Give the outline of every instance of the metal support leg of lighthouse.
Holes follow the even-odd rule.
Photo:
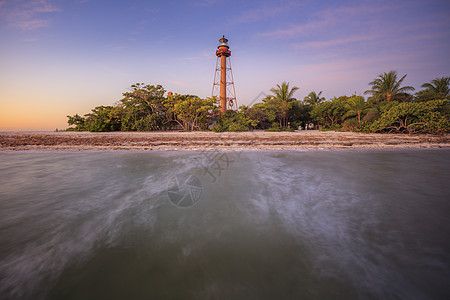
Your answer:
[[[222,114],[226,112],[227,108],[227,91],[226,93],[227,87],[227,81],[226,74],[227,70],[226,61],[227,57],[223,54],[220,58],[221,62],[221,71],[220,90],[220,94],[221,112]]]

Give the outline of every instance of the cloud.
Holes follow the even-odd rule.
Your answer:
[[[211,6],[219,2],[219,0],[200,0],[202,1],[195,2],[194,5],[199,6]]]
[[[139,27],[142,28],[140,27],[144,27],[148,26],[148,24],[156,21],[156,19],[154,18],[149,19],[141,20],[138,24]]]
[[[56,12],[60,12],[61,10],[51,4],[46,0],[31,0],[27,1],[16,1],[8,3],[1,1],[0,4],[1,7],[5,7],[0,14],[4,19],[9,26],[19,28],[27,31],[49,26],[51,22],[48,18],[45,18],[45,15]]]
[[[55,7],[49,3],[48,2],[47,0],[35,0],[31,1],[28,1],[23,3],[21,7],[16,11],[17,15],[24,17],[32,17],[38,14],[43,13],[60,12],[60,9]]]
[[[344,15],[349,17],[354,16],[367,15],[371,15],[385,11],[390,10],[397,10],[401,8],[399,5],[391,2],[385,4],[373,5],[373,3],[368,3],[365,5],[354,6],[350,6],[342,7],[334,9],[327,9],[320,12],[319,14],[327,18],[335,16],[342,16]]]
[[[26,38],[28,39],[24,39],[21,41],[26,42],[35,42],[39,40],[36,38]]]
[[[130,48],[128,44],[109,44],[111,45],[106,45],[106,47],[110,49],[119,51],[122,50]]]
[[[314,29],[326,27],[332,22],[329,20],[324,20],[320,21],[314,21],[306,24],[290,26],[289,28],[272,31],[257,34],[259,35],[257,36],[266,37],[270,37],[287,38],[295,36],[300,34],[304,34],[313,29]]]
[[[190,85],[188,83],[180,81],[172,81],[171,83],[178,86],[183,87],[189,87]]]
[[[116,75],[123,76],[129,76],[131,75],[127,73],[122,70],[111,66],[105,65],[99,65],[101,68],[109,73],[112,73]]]
[[[303,49],[306,48],[325,48],[354,43],[355,43],[377,39],[378,38],[371,35],[364,34],[366,35],[361,35],[351,36],[346,38],[336,39],[325,40],[313,41],[301,43],[293,44],[294,47]]]
[[[212,53],[210,48],[206,49],[204,49],[204,50],[198,53],[194,56],[180,58],[183,60],[192,61],[201,61],[210,60],[211,58]]]
[[[15,25],[17,27],[24,30],[33,30],[44,27],[48,27],[50,22],[48,21],[50,20],[46,20],[34,19],[36,20],[31,20],[16,22]]]
[[[306,35],[320,29],[330,28],[332,26],[338,26],[342,24],[342,20],[349,22],[357,23],[360,27],[363,23],[370,22],[372,15],[388,10],[392,10],[394,6],[384,5],[375,6],[368,4],[364,5],[342,7],[338,8],[321,10],[312,15],[311,21],[301,24],[290,25],[286,28],[275,30],[258,33],[257,36],[261,37],[284,38],[291,38],[300,35]]]
[[[296,2],[289,2],[283,5],[279,4],[273,6],[265,5],[261,7],[249,10],[243,11],[241,14],[231,20],[234,23],[247,23],[256,22],[268,18],[276,16],[293,8],[300,4]]]

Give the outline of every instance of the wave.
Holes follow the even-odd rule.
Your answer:
[[[0,181],[0,294],[6,299],[42,299],[73,279],[74,273],[81,278],[74,297],[83,298],[92,288],[88,282],[105,280],[112,291],[120,282],[111,274],[102,273],[104,278],[93,278],[97,273],[83,273],[91,262],[102,268],[101,257],[111,249],[123,249],[106,261],[115,265],[110,267],[137,284],[142,291],[151,291],[155,298],[168,294],[188,297],[217,297],[224,294],[230,297],[269,298],[285,295],[307,298],[336,298],[336,293],[348,299],[402,299],[439,298],[449,292],[446,283],[450,282],[449,244],[446,237],[450,234],[448,192],[444,187],[449,168],[449,154],[445,152],[374,152],[223,152],[148,152],[38,153],[0,154],[0,175],[8,180]],[[202,190],[195,205],[180,208],[171,202],[170,191],[193,192],[171,179],[183,174],[197,178],[196,188]],[[159,274],[148,270],[163,270]]]

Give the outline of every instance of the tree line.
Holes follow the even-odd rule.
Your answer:
[[[406,75],[399,77],[396,71],[381,74],[369,83],[370,89],[364,92],[368,99],[361,95],[341,96],[327,100],[322,96],[322,92],[312,92],[302,100],[293,97],[298,88],[284,82],[271,89],[271,94],[252,106],[240,106],[237,111],[230,110],[223,114],[219,114],[219,102],[215,97],[203,99],[194,95],[167,94],[161,85],[146,85],[142,83],[134,84],[114,106],[96,106],[91,112],[83,116],[78,115],[68,116],[69,130],[98,132],[103,131],[135,131],[180,130],[188,131],[199,130],[212,130],[216,132],[231,131],[245,131],[257,129],[269,131],[292,131],[299,128],[305,128],[309,123],[322,130],[337,130],[363,132],[428,133],[448,133],[450,129],[450,77],[437,78],[428,83],[424,83],[421,90],[413,94],[414,87],[402,85]]]

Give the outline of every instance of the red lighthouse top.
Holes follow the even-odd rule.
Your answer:
[[[231,56],[231,52],[229,49],[228,42],[228,38],[227,40],[224,36],[219,40],[219,44],[217,52],[216,50],[216,55],[220,57],[221,56],[225,56],[227,57]]]

